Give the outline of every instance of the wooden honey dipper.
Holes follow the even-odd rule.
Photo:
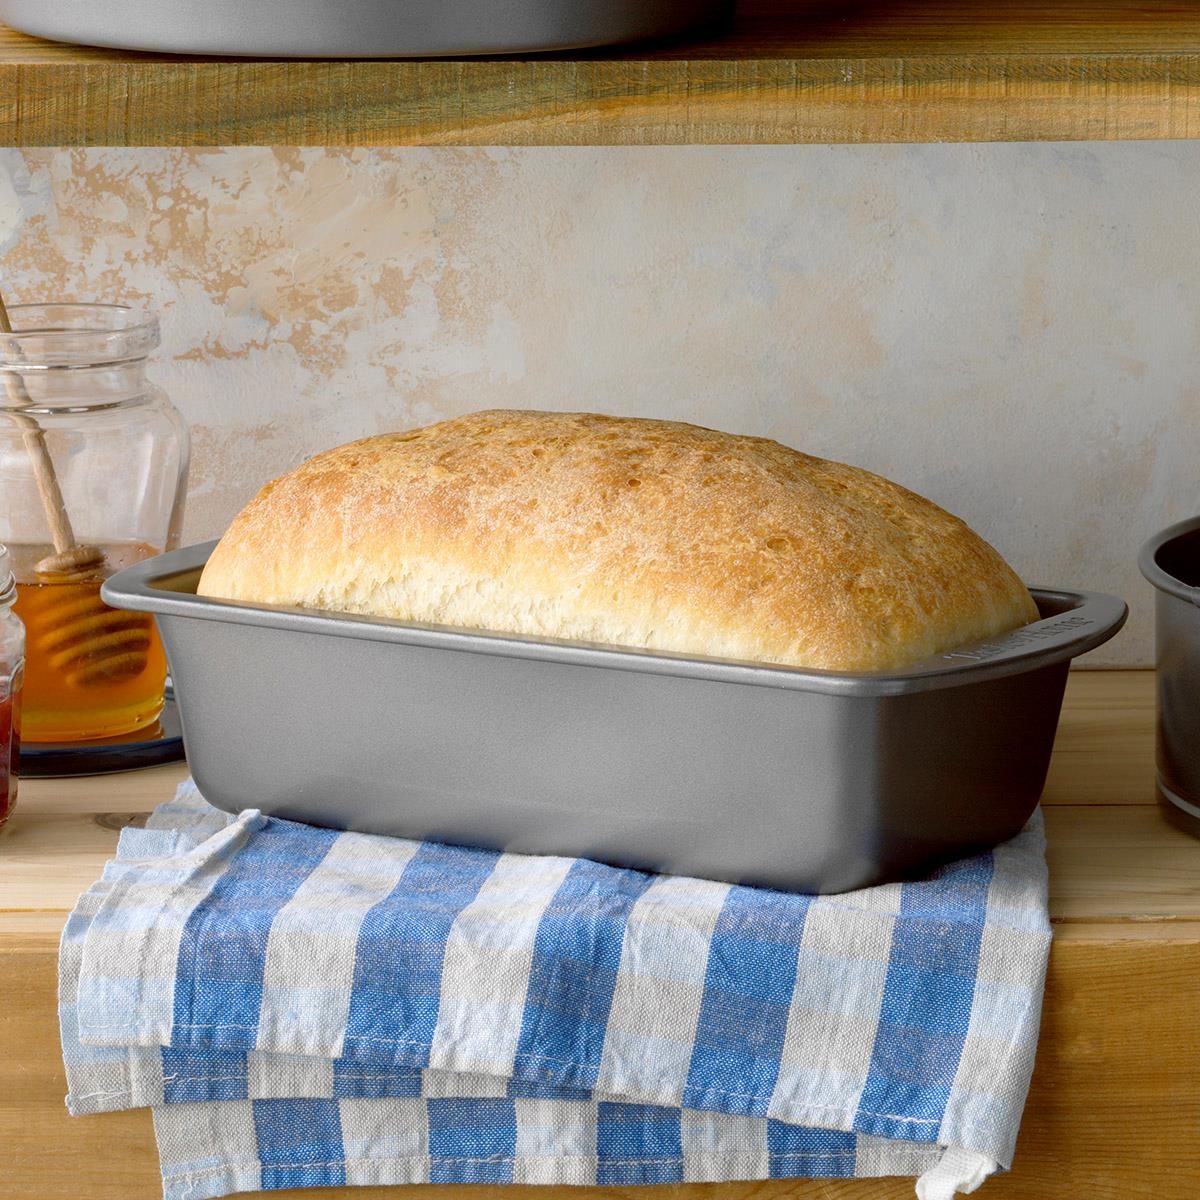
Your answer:
[[[151,641],[148,618],[141,615],[111,609],[101,601],[97,588],[64,587],[61,597],[40,606],[37,620],[27,631],[29,646],[40,651],[50,665],[72,683],[86,685],[111,682],[138,674],[145,668]],[[103,577],[106,557],[101,547],[77,543],[42,428],[34,417],[18,410],[33,405],[20,374],[3,370],[5,385],[12,406],[7,413],[21,430],[55,551],[36,562],[35,571],[49,583],[82,585]],[[0,333],[14,333],[6,304],[0,294]]]

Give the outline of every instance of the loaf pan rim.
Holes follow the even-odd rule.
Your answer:
[[[976,683],[1051,666],[1083,654],[1113,637],[1125,622],[1128,607],[1120,598],[1106,594],[1055,588],[1030,587],[1033,597],[1052,609],[1051,614],[996,639],[965,645],[891,672],[836,672],[686,655],[565,640],[546,640],[493,632],[202,597],[185,587],[163,587],[163,580],[200,572],[216,544],[216,540],[187,546],[137,563],[105,580],[100,595],[110,606],[169,617],[180,617],[419,646],[445,650],[605,668],[845,696],[876,697],[900,695]]]

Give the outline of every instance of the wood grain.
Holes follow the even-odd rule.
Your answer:
[[[150,55],[50,44],[0,28],[0,145],[455,144],[629,144],[860,142],[1200,137],[1200,23],[1192,0],[994,0],[848,0],[842,3],[759,0],[740,5],[733,29],[723,36],[676,45],[498,60],[431,60],[372,62],[225,60]]]
[[[1200,1056],[1195,1053],[1195,1000],[1200,971],[1200,941],[1193,935],[1172,942],[1057,943],[1052,954],[1040,1051],[1013,1172],[988,1183],[983,1195],[1005,1200],[1192,1200],[1200,1186]],[[5,1200],[154,1200],[160,1191],[148,1112],[138,1111],[77,1118],[68,1117],[55,1021],[54,940],[42,935],[0,942],[0,973],[7,997],[0,1023],[0,1146],[4,1146]],[[664,1187],[571,1189],[570,1196],[586,1200],[910,1200],[911,1180],[887,1180],[742,1183]],[[546,1189],[478,1187],[262,1192],[286,1200],[335,1196],[353,1200],[546,1200]]]
[[[1050,910],[1052,921],[1101,921],[1200,920],[1200,841],[1168,824],[1157,810],[1149,807],[1079,806],[1046,809],[1047,853],[1050,875]]]
[[[1155,672],[1144,670],[1075,670],[1070,676],[1043,799],[1044,806],[1115,804],[1155,804]]]

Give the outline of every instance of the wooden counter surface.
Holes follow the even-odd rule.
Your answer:
[[[1166,824],[1154,803],[1153,678],[1149,672],[1093,672],[1072,675],[1045,798],[1055,932],[1039,1056],[1013,1172],[987,1183],[980,1195],[999,1200],[1191,1200],[1200,1195],[1200,842]],[[66,1113],[55,1013],[57,935],[77,894],[97,877],[120,829],[169,795],[184,770],[168,767],[98,779],[25,781],[16,812],[0,842],[0,1198],[14,1200],[154,1200],[160,1191],[149,1113],[139,1111],[71,1119]],[[911,1180],[797,1181],[572,1190],[582,1200],[898,1200],[913,1196]],[[337,1188],[317,1195],[362,1200],[401,1196],[409,1200],[547,1200],[547,1189],[481,1187]],[[261,1194],[302,1200],[303,1192]]]

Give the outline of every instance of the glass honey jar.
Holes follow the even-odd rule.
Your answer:
[[[22,624],[13,611],[16,595],[15,581],[9,566],[8,550],[0,544],[0,827],[6,823],[16,802],[20,731],[20,710],[24,657],[24,632]]]
[[[22,735],[26,742],[75,742],[115,736],[150,726],[162,710],[167,663],[152,617],[110,609],[99,598],[105,578],[136,561],[178,547],[188,462],[188,429],[166,395],[146,378],[146,361],[160,339],[155,317],[118,305],[64,303],[10,306],[11,332],[0,332],[0,542],[7,543],[16,584],[15,610],[27,630]]]

